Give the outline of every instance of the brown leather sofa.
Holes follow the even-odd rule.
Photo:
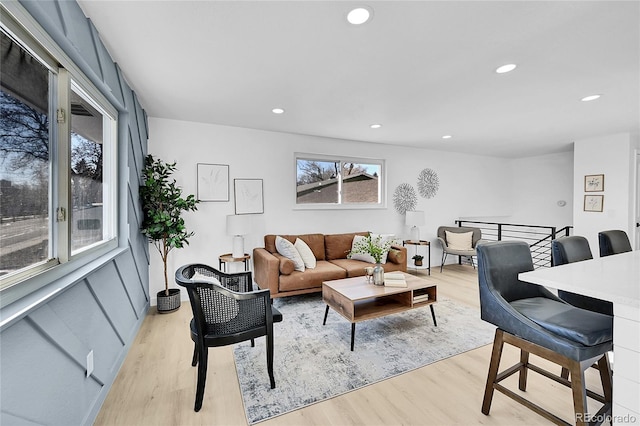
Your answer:
[[[275,244],[276,235],[265,235],[264,240],[265,247],[253,249],[254,279],[261,289],[269,289],[273,298],[316,292],[320,292],[324,281],[365,275],[365,267],[375,265],[359,260],[347,259],[347,255],[351,249],[354,236],[359,235],[367,236],[368,232],[356,232],[358,233],[329,234],[279,235],[293,243],[298,237],[305,242],[315,255],[317,264],[314,269],[307,269],[303,272],[294,270],[293,262],[277,252]],[[387,262],[382,265],[385,272],[396,271],[406,271],[407,252],[405,247],[393,245],[387,257]]]

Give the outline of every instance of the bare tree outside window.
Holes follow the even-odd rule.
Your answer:
[[[47,260],[51,255],[49,245],[50,222],[49,217],[50,170],[48,95],[49,72],[47,68],[2,32],[1,41],[2,66],[0,72],[0,267],[1,275]]]

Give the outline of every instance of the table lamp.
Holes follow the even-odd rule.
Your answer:
[[[251,217],[247,215],[228,215],[226,222],[227,235],[233,235],[233,244],[232,257],[237,258],[242,258],[244,255],[244,240],[243,236],[251,232]]]
[[[410,240],[415,241],[420,241],[420,235],[419,226],[424,225],[425,219],[424,211],[406,211],[405,221],[406,225],[411,227]]]

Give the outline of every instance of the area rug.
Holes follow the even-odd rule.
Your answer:
[[[274,370],[276,389],[270,389],[266,363],[265,338],[258,338],[253,349],[247,341],[234,347],[235,362],[248,423],[252,424],[380,381],[492,342],[495,328],[481,320],[479,310],[448,300],[439,300],[434,306],[438,326],[434,326],[429,308],[425,307],[357,323],[354,352],[350,351],[351,324],[330,308],[326,325],[322,325],[325,308],[320,293],[276,299],[273,304],[283,313],[283,322],[274,324]]]

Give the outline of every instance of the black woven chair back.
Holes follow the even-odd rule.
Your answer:
[[[253,290],[251,272],[246,272],[227,274],[205,265],[195,264],[179,269],[175,279],[187,290],[194,314],[194,318],[203,318],[203,336],[212,335],[231,335],[266,326],[266,309],[270,303],[269,294],[265,293],[262,297],[256,297],[255,292],[249,298],[230,293],[229,289],[235,293],[247,293]]]

